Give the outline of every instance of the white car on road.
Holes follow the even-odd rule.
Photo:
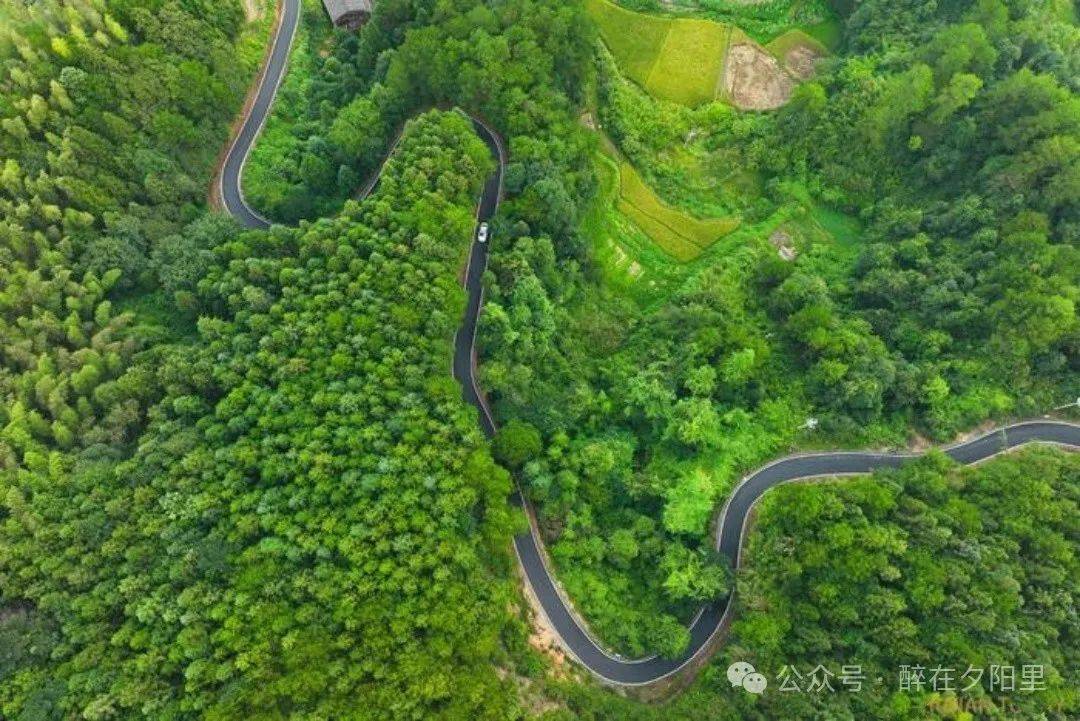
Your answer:
[[[477,235],[477,241],[480,243],[486,243],[488,239],[489,233],[489,228],[488,223],[484,222],[480,224]]]

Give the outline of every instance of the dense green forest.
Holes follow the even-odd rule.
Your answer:
[[[455,278],[472,230],[473,204],[492,161],[464,118],[453,113],[427,116],[410,124],[374,198],[316,226],[249,234],[204,209],[212,166],[254,68],[251,37],[265,34],[266,21],[244,26],[238,4],[86,2],[2,6],[4,359],[0,494],[0,717],[20,719],[87,718],[503,718],[514,714],[513,690],[494,671],[523,662],[524,635],[511,587],[509,477],[491,461],[475,419],[445,367],[464,302]],[[518,7],[463,23],[465,8],[443,9],[439,23],[416,22],[387,83],[345,105],[334,136],[371,144],[356,167],[381,159],[388,139],[415,110],[452,101],[458,90],[414,70],[439,65],[470,71],[454,54],[479,52],[451,40],[488,26],[492,53],[517,51],[520,71],[501,91],[536,103],[496,116],[505,126],[533,129],[568,120],[554,49],[581,27],[570,8],[535,6],[533,33],[517,20]],[[542,142],[531,167],[525,150],[515,172],[550,181],[519,196],[520,214],[569,226],[549,205],[569,195],[575,176],[539,162],[550,155]],[[382,35],[368,31],[363,50],[387,59],[402,39],[391,21]],[[414,11],[383,4],[392,17]],[[587,42],[568,45],[586,59]],[[489,94],[486,83],[467,92]]]
[[[491,463],[475,421],[444,369],[463,300],[455,279],[472,228],[472,205],[491,159],[464,119],[452,113],[425,117],[410,127],[376,197],[334,221],[294,231],[243,234],[226,218],[204,214],[211,167],[253,69],[240,7],[175,2],[137,8],[124,3],[3,7],[3,395],[0,443],[0,718],[277,718],[291,716],[502,718],[513,699],[493,673],[492,660],[519,641],[510,616],[508,477]],[[404,291],[413,302],[407,310],[391,302]]]
[[[838,39],[783,109],[744,113],[721,100],[692,108],[659,101],[627,78],[574,0],[378,0],[372,19],[356,34],[330,29],[317,3],[309,3],[279,107],[252,159],[249,195],[264,214],[296,227],[247,232],[205,207],[214,166],[264,47],[269,16],[246,23],[242,3],[201,0],[0,2],[0,719],[577,718],[998,719],[1006,712],[959,707],[957,697],[874,686],[859,694],[749,696],[723,678],[728,662],[749,659],[769,673],[860,662],[869,678],[894,678],[900,664],[1044,664],[1048,691],[1011,697],[1017,718],[1069,719],[1077,714],[1077,460],[1045,449],[962,471],[939,457],[873,479],[781,489],[766,498],[739,578],[707,549],[709,519],[742,473],[790,449],[945,441],[984,422],[1042,413],[1080,395],[1080,30],[1067,0],[864,0],[858,3],[686,1],[676,11],[736,24],[761,43],[792,26]],[[505,504],[514,474],[532,501],[560,579],[595,632],[620,653],[679,653],[694,609],[736,585],[740,608],[728,642],[689,690],[662,708],[625,700],[560,671],[531,648],[508,540],[522,525]],[[503,430],[489,449],[446,366],[464,302],[457,280],[472,227],[474,201],[491,159],[464,119],[448,108],[459,105],[493,123],[509,146],[505,200],[495,221],[480,336],[481,378]],[[659,199],[691,218],[738,217],[739,227],[686,264],[667,255],[611,202],[612,156],[630,164]],[[375,195],[361,204],[347,201],[403,132]],[[777,256],[778,236],[798,251],[792,261]],[[625,2],[632,9],[669,12],[655,3]]]
[[[355,169],[376,162],[374,157],[361,161],[344,149],[333,159],[328,157],[329,147],[320,132],[323,123],[334,117],[343,98],[350,97],[360,89],[359,66],[348,59],[358,48],[358,35],[343,30],[337,31],[327,20],[321,0],[305,0],[302,5],[301,22],[291,55],[288,70],[276,97],[272,114],[249,158],[242,181],[246,199],[256,207],[266,209],[276,217],[294,220],[301,217],[315,218],[334,213],[362,183]],[[384,150],[385,133],[376,126],[350,139],[350,143],[372,143],[373,154]],[[317,93],[320,97],[317,105],[308,104]],[[333,47],[332,55],[323,57],[327,47]],[[333,92],[334,100],[320,96]]]
[[[625,654],[678,648],[686,637],[679,626],[720,584],[723,574],[703,544],[709,519],[741,473],[794,447],[906,445],[911,431],[943,441],[986,420],[1041,413],[1078,395],[1080,331],[1077,321],[1080,214],[1080,98],[1077,94],[1078,30],[1062,4],[984,2],[974,3],[862,3],[848,18],[844,49],[821,62],[817,77],[798,86],[789,105],[773,113],[746,113],[719,102],[692,109],[657,101],[625,79],[604,49],[597,51],[595,109],[602,129],[666,201],[702,217],[738,213],[743,226],[690,264],[634,257],[647,270],[641,279],[612,284],[603,260],[575,269],[535,238],[522,238],[492,260],[493,284],[484,321],[484,378],[501,413],[539,430],[543,449],[521,466],[564,583],[598,633]],[[603,209],[580,233],[588,241],[619,234],[624,221]],[[779,233],[799,250],[794,262],[781,259],[769,239]]]
[[[591,55],[589,27],[579,7],[550,0],[528,0],[491,6],[469,0],[435,4],[389,0],[377,3],[372,20],[356,35],[319,29],[319,9],[305,5],[304,26],[313,30],[299,42],[299,64],[290,71],[284,105],[273,120],[279,127],[266,149],[257,149],[253,157],[255,180],[253,198],[271,219],[288,222],[318,217],[351,196],[378,166],[404,121],[419,111],[434,106],[460,105],[500,128],[512,151],[506,187],[514,196],[507,215],[539,233],[572,239],[578,205],[590,197],[592,175],[583,135],[575,130],[571,108],[580,98]]]
[[[243,234],[230,227],[202,266],[194,294],[200,309],[196,339],[138,359],[120,380],[98,383],[95,399],[108,399],[128,389],[158,394],[129,457],[116,437],[109,447],[64,451],[35,411],[14,411],[3,433],[13,464],[5,471],[2,566],[5,650],[0,677],[0,710],[14,718],[282,718],[301,713],[321,717],[384,718],[388,717],[503,718],[512,698],[493,673],[510,600],[508,541],[515,522],[506,503],[510,478],[490,460],[474,418],[444,367],[463,300],[455,279],[472,228],[472,203],[491,163],[486,149],[459,114],[436,114],[414,121],[372,201],[302,230]],[[400,292],[413,299],[408,309],[394,303]]]
[[[766,496],[746,553],[750,566],[739,582],[739,612],[727,643],[690,689],[662,706],[649,706],[575,684],[553,683],[547,693],[561,706],[541,717],[546,721],[661,720],[898,719],[1070,719],[1080,711],[1074,673],[1080,653],[1074,603],[1080,569],[1076,543],[1080,479],[1080,457],[1042,448],[963,470],[939,455],[909,467],[856,480],[781,487]],[[724,672],[733,661],[749,661],[769,678],[769,692],[758,698],[730,684]],[[1015,667],[1014,692],[992,685],[990,665]],[[901,666],[925,668],[924,685],[901,688]],[[1022,667],[1040,667],[1042,676],[1023,691]],[[858,667],[859,683],[854,667],[845,685],[843,666]],[[932,669],[941,669],[935,692]],[[818,687],[810,686],[817,667]]]

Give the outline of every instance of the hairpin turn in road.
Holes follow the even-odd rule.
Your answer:
[[[530,532],[514,538],[514,547],[528,583],[563,648],[584,667],[606,683],[627,686],[642,686],[655,683],[677,673],[705,654],[718,633],[725,627],[734,606],[733,597],[720,598],[701,609],[690,626],[691,639],[686,651],[677,660],[655,656],[631,661],[608,653],[584,627],[557,586],[547,562],[538,531],[533,523]],[[832,452],[790,456],[769,464],[751,474],[738,485],[719,514],[715,547],[738,569],[747,521],[755,502],[772,487],[797,480],[867,473],[884,468],[894,468],[918,456],[914,454],[871,452]],[[248,111],[226,155],[217,189],[222,207],[246,228],[267,228],[271,223],[247,204],[241,186],[245,162],[269,114],[287,66],[300,15],[300,0],[284,0],[263,72],[257,80]],[[483,300],[482,280],[491,244],[479,231],[497,212],[507,155],[499,136],[479,118],[471,117],[473,126],[497,162],[495,172],[486,181],[478,204],[477,221],[464,278],[468,299],[462,324],[454,340],[453,375],[462,385],[464,399],[478,410],[480,424],[489,438],[497,431],[492,414],[476,383],[475,335]],[[942,450],[960,464],[976,463],[1025,444],[1039,442],[1080,449],[1080,425],[1060,421],[1038,420],[1009,425],[977,438]],[[528,510],[520,492],[515,495],[513,501]],[[376,177],[366,190],[374,188]]]

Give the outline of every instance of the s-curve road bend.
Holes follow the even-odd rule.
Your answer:
[[[559,590],[548,566],[536,526],[514,539],[514,544],[524,575],[564,650],[605,683],[624,686],[646,686],[669,677],[704,655],[727,622],[734,606],[732,597],[723,598],[703,607],[690,624],[690,645],[678,659],[652,657],[630,660],[611,655],[589,634]],[[738,569],[748,519],[757,500],[772,487],[799,480],[869,473],[882,468],[897,468],[918,454],[838,451],[790,456],[773,462],[743,478],[719,513],[715,543],[718,550]],[[487,265],[490,244],[498,238],[480,239],[479,227],[495,216],[501,196],[506,153],[499,136],[475,116],[471,123],[497,161],[496,172],[486,181],[477,209],[477,222],[465,272],[466,312],[454,342],[453,375],[462,385],[464,399],[477,408],[482,428],[491,437],[497,429],[486,401],[477,387],[475,341],[477,323],[483,301],[482,278]],[[266,119],[283,76],[299,18],[299,0],[283,0],[282,14],[265,69],[259,79],[253,104],[229,150],[221,175],[220,197],[226,210],[246,227],[265,228],[270,223],[245,203],[241,187],[244,163]],[[1061,421],[1039,420],[1008,425],[978,438],[941,449],[961,464],[974,464],[1028,443],[1047,443],[1080,449],[1080,425]],[[520,492],[514,495],[514,502],[528,510]]]
[[[675,674],[700,657],[710,646],[713,639],[726,625],[734,606],[730,596],[704,606],[695,617],[690,627],[691,640],[686,651],[677,659],[654,657],[631,660],[616,657],[605,651],[578,621],[557,589],[544,561],[539,540],[534,526],[532,532],[515,538],[515,547],[529,581],[547,616],[567,651],[602,681],[621,686],[643,686],[655,683]],[[736,488],[721,511],[717,525],[716,548],[738,569],[749,516],[756,502],[771,488],[793,481],[870,473],[878,469],[898,467],[922,454],[838,451],[790,456],[773,462],[746,476]],[[963,464],[977,463],[1029,443],[1049,443],[1071,448],[1080,448],[1080,425],[1060,421],[1040,420],[1009,425],[969,441],[941,449],[950,457]]]

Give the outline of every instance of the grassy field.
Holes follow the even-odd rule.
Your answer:
[[[593,156],[601,190],[583,220],[581,230],[590,243],[606,286],[633,299],[642,307],[649,307],[665,298],[696,267],[691,263],[722,238],[730,237],[741,222],[736,218],[700,220],[667,205],[647,186],[630,164],[615,155],[614,147],[607,147]]]
[[[602,37],[626,75],[658,98],[690,106],[694,106],[713,100],[726,53],[730,29],[727,25],[705,20],[675,18],[638,13],[624,9],[606,0],[586,0],[586,8],[598,26]]]
[[[592,213],[586,220],[586,234],[592,237],[594,248],[601,254],[606,254],[612,265],[626,271],[630,277],[622,279],[635,283],[644,270],[658,265],[670,265],[672,258],[682,264],[694,260],[718,241],[740,227],[741,217],[724,207],[713,207],[702,215],[724,215],[702,219],[669,204],[654,191],[608,137],[601,132],[598,136],[600,148],[595,156],[601,191]],[[628,250],[624,238],[634,238]],[[649,260],[645,268],[635,260]],[[656,265],[652,260],[662,260]]]
[[[754,38],[735,25],[697,18],[683,18],[630,11],[607,0],[585,0],[587,10],[599,28],[600,34],[623,74],[658,99],[694,108],[717,99],[727,99],[722,80],[729,47],[739,44],[757,44]],[[826,55],[839,41],[837,22],[831,17],[819,24],[790,28],[773,36],[763,48],[783,62],[791,50],[804,46],[817,56]]]
[[[647,233],[661,248],[680,261],[686,262],[695,258],[717,240],[735,230],[740,222],[735,218],[728,218],[701,220],[693,217],[664,203],[645,183],[637,172],[629,163],[625,161],[619,164],[620,188],[619,209]]]
[[[601,191],[582,220],[581,231],[590,241],[594,255],[606,286],[633,299],[642,307],[650,306],[666,297],[685,274],[686,266],[673,260],[648,235],[617,209],[619,198],[619,168],[616,162],[603,153],[595,153],[595,165]]]
[[[805,33],[815,39],[826,49],[830,52],[836,51],[839,47],[842,40],[843,28],[841,22],[834,16],[820,22],[801,27]]]
[[[819,205],[814,205],[811,211],[811,218],[842,248],[849,250],[857,250],[860,246],[862,231],[862,223],[856,218],[836,210]]]
[[[825,44],[806,32],[798,29],[791,29],[778,36],[764,46],[770,53],[779,59],[783,60],[787,53],[797,47],[808,47],[814,50],[818,55],[828,55],[828,49]]]
[[[862,248],[863,225],[859,219],[838,209],[824,205],[813,199],[805,187],[792,183],[783,183],[781,191],[795,202],[786,206],[785,210],[773,217],[780,222],[763,230],[760,237],[768,238],[774,230],[784,232],[789,238],[789,244],[797,249],[801,257],[801,266],[809,272],[824,277],[828,283],[844,283],[843,269],[848,268],[855,262]]]
[[[650,74],[663,47],[672,23],[669,18],[632,12],[604,0],[586,0],[586,9],[598,26],[604,41],[618,61],[623,73],[643,87],[647,84]]]
[[[729,27],[705,20],[687,19],[673,21],[662,48],[654,63],[645,87],[657,97],[692,107],[714,100],[717,82],[722,70],[730,32]]]

